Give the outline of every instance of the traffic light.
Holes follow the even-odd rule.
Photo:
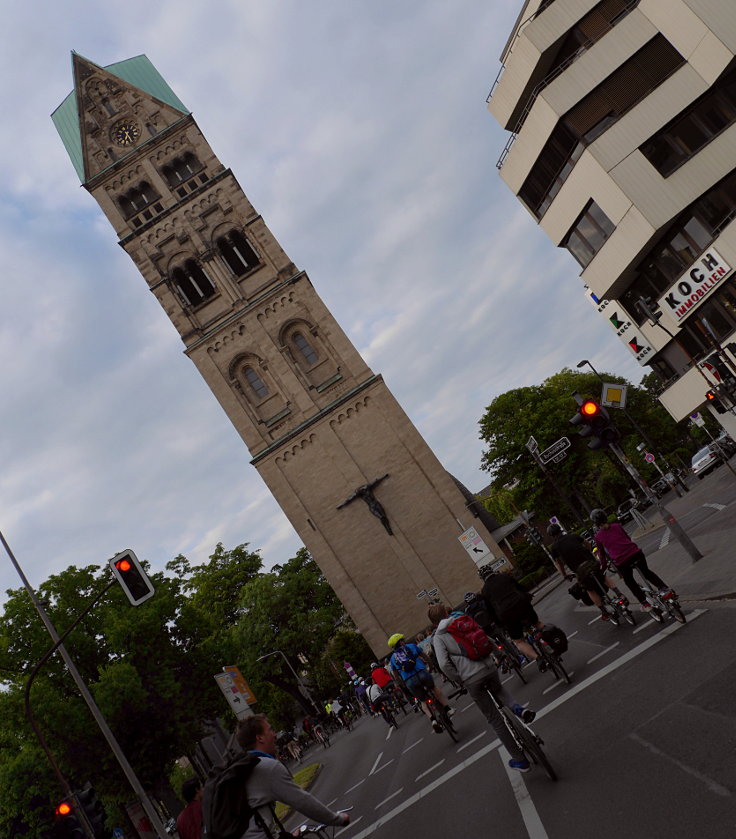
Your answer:
[[[570,423],[580,427],[580,436],[591,438],[587,447],[592,450],[604,449],[611,444],[617,443],[620,439],[620,434],[613,423],[607,410],[594,400],[586,399],[580,402],[578,412],[570,419]]]
[[[77,816],[73,798],[66,798],[57,805],[55,812],[54,836],[60,839],[86,839],[86,834]]]
[[[126,550],[115,555],[109,562],[112,571],[132,605],[136,606],[153,596],[155,590],[152,583],[143,569],[133,550]]]
[[[715,353],[705,360],[718,374],[722,384],[718,387],[725,389],[728,393],[732,393],[736,392],[736,378],[733,372],[723,359],[719,353]]]
[[[95,836],[101,839],[105,834],[105,829],[104,825],[105,817],[105,813],[104,808],[98,798],[95,789],[88,782],[83,789],[76,791],[75,795],[80,807],[82,808],[92,830]]]
[[[716,412],[723,415],[727,410],[720,398],[716,390],[709,390],[705,395],[706,402],[713,407]]]
[[[538,545],[542,544],[543,538],[541,533],[537,527],[528,527],[526,531],[525,536],[526,540],[531,544]]]

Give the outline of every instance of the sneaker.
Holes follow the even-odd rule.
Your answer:
[[[527,724],[531,723],[536,718],[536,712],[530,709],[525,708],[519,704],[514,704],[511,708],[514,714]]]
[[[455,715],[455,709],[451,707],[447,706],[446,710],[447,716],[451,718]]]
[[[543,673],[547,671],[547,666],[546,661],[542,658],[540,657],[536,659],[538,668],[541,673]]]
[[[640,607],[642,612],[649,612],[651,609],[651,604],[648,602],[644,602],[640,604]]]
[[[610,620],[610,616],[606,613],[601,613],[599,617],[601,621],[605,622]]]
[[[511,759],[508,763],[509,767],[523,773],[529,772],[531,768],[529,762],[524,758],[519,759]]]
[[[436,733],[442,733],[443,729],[439,722],[438,721],[433,719],[431,724],[432,724],[433,731]]]

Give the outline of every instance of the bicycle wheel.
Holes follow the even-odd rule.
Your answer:
[[[559,678],[563,680],[568,684],[570,684],[572,680],[571,677],[566,670],[561,660],[562,659],[557,658],[555,666],[559,674]]]
[[[620,615],[617,610],[613,607],[611,607],[608,612],[608,622],[615,626],[620,626]]]
[[[664,616],[662,610],[657,606],[652,606],[648,611],[648,613],[652,619],[658,623],[664,623]]]
[[[632,626],[636,626],[636,620],[631,610],[626,607],[622,607],[622,613],[626,622]]]
[[[441,719],[441,724],[450,737],[454,742],[458,742],[459,738],[451,719],[446,710],[443,707],[440,713]]]
[[[516,659],[511,659],[509,662],[510,667],[522,682],[522,683],[526,684],[527,682],[526,678],[523,674],[521,664]]]
[[[686,622],[686,617],[678,603],[669,602],[667,607],[670,614],[674,619],[683,624],[687,623]]]
[[[526,725],[513,715],[507,708],[503,708],[502,712],[512,732],[517,743],[527,757],[533,764],[541,766],[551,781],[558,781],[557,774],[546,755],[542,747],[543,741]]]

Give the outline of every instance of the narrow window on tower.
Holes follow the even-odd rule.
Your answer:
[[[194,307],[215,295],[215,288],[200,265],[195,260],[191,259],[185,262],[183,266],[175,268],[172,273],[173,280],[182,298],[187,305]]]
[[[255,252],[243,234],[238,230],[232,230],[216,240],[216,245],[224,260],[235,275],[240,276],[258,265],[259,261]]]
[[[252,367],[246,366],[243,371],[246,380],[258,399],[264,399],[268,394],[268,389],[263,381],[258,374]]]
[[[295,332],[292,336],[292,341],[301,356],[308,366],[311,366],[317,362],[318,358],[317,354],[313,348],[301,332]]]
[[[161,168],[162,173],[169,186],[176,189],[177,193],[183,198],[188,192],[179,188],[204,168],[202,164],[194,154],[190,152],[186,153],[172,160]]]

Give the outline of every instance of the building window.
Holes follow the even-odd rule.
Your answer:
[[[194,154],[190,152],[186,152],[185,154],[172,160],[162,168],[162,173],[171,188],[177,187],[187,181],[204,168],[201,163]]]
[[[592,260],[615,229],[613,224],[594,201],[590,201],[562,243],[573,255],[584,269]]]
[[[216,240],[216,245],[224,260],[237,277],[249,271],[259,263],[258,257],[243,234],[238,230],[233,230]]]
[[[304,360],[306,364],[310,366],[316,363],[318,359],[318,355],[301,332],[295,332],[292,336],[293,343]]]
[[[258,399],[264,399],[268,394],[268,389],[263,381],[254,369],[249,366],[247,366],[242,370],[246,380]]]
[[[192,259],[185,261],[183,266],[175,268],[172,273],[173,280],[186,304],[190,306],[196,306],[210,298],[215,294],[215,288],[198,262]]]
[[[648,141],[640,147],[641,152],[665,178],[692,157],[714,138],[736,122],[736,73],[732,72],[717,81],[712,88],[677,116],[674,120]]]
[[[158,201],[160,197],[158,194],[148,182],[144,181],[117,198],[118,204],[125,218],[129,218],[134,215],[136,215],[150,205]],[[159,204],[155,211],[160,212],[163,208]]]
[[[684,59],[663,36],[657,35],[568,112],[562,118],[551,134],[520,190],[519,196],[537,218],[541,219],[587,145],[591,143],[630,109],[643,99],[683,63]]]

